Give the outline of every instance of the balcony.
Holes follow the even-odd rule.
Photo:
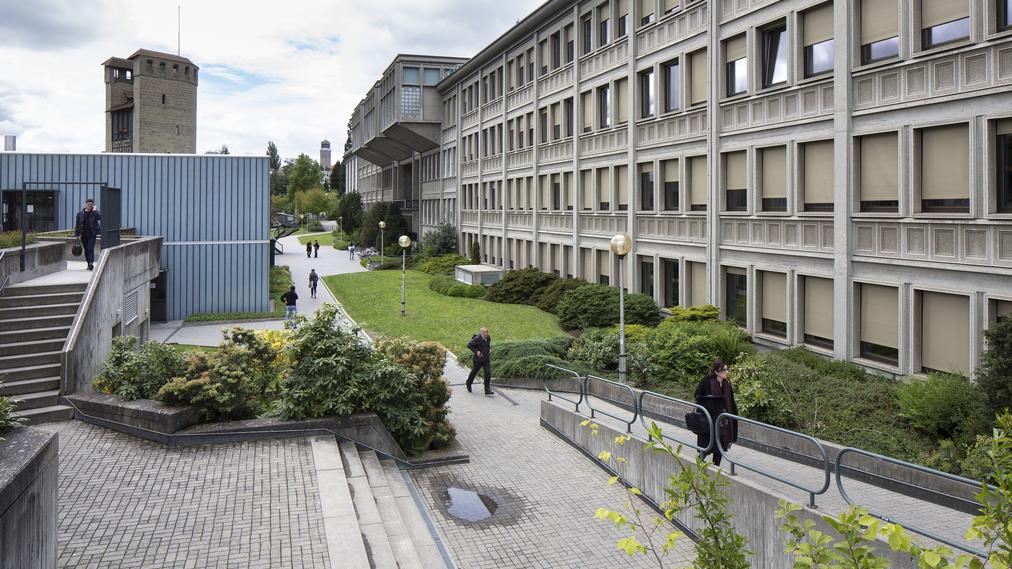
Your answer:
[[[460,170],[460,174],[462,178],[466,178],[475,177],[478,175],[479,167],[479,160],[473,160],[473,161],[461,163]]]
[[[500,228],[502,225],[502,218],[503,214],[502,211],[497,209],[498,210],[488,210],[480,212],[481,214],[481,220],[483,228],[490,227]]]

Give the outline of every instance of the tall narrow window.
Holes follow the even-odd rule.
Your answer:
[[[527,50],[526,55],[526,59],[528,67],[527,78],[528,82],[534,81],[535,72],[534,49],[533,47]]]
[[[552,140],[559,140],[562,136],[562,114],[561,103],[556,103],[551,106],[552,134]]]
[[[525,67],[523,53],[516,58],[516,82],[518,87],[525,85],[524,71]]]
[[[688,166],[687,171],[689,175],[690,199],[690,211],[706,211],[708,200],[707,165],[707,160],[706,156],[696,156],[688,159]]]
[[[686,265],[689,281],[689,306],[698,306],[707,304],[708,300],[708,292],[706,272],[706,263],[687,261]]]
[[[597,44],[599,48],[606,45],[610,42],[610,17],[609,19],[610,8],[609,4],[607,3],[598,6],[596,11],[598,24],[598,40]]]
[[[736,37],[726,41],[724,45],[727,77],[727,95],[732,96],[746,92],[747,88],[747,55],[745,34]]]
[[[663,186],[663,209],[666,211],[676,211],[679,207],[678,159],[671,159],[662,162],[661,166]]]
[[[858,291],[860,310],[860,357],[893,365],[898,364],[898,288],[863,283],[858,285]]]
[[[861,29],[862,63],[866,64],[898,56],[899,50],[898,25],[898,11],[897,0],[861,0]]]
[[[597,186],[598,206],[600,210],[605,211],[610,210],[610,196],[611,192],[610,171],[608,168],[599,168],[597,171]]]
[[[563,104],[564,106],[565,132],[565,137],[572,137],[574,133],[574,107],[572,97],[564,100]]]
[[[785,23],[763,29],[763,86],[768,87],[786,82],[788,66],[787,57],[787,37]]]
[[[629,209],[629,187],[628,166],[615,166],[615,184],[617,192],[616,209],[620,211],[625,211]]]
[[[784,338],[787,334],[786,285],[786,274],[782,273],[762,271],[761,275],[762,299],[761,312],[762,316],[761,329],[764,333]]]
[[[834,323],[833,304],[833,280],[829,279],[805,276],[802,280],[802,289],[804,297],[804,312],[803,316],[804,328],[803,343],[829,349],[833,349],[833,329]]]
[[[639,209],[643,211],[652,211],[654,208],[654,172],[652,163],[644,163],[639,165],[639,186],[640,192]]]
[[[898,168],[897,135],[895,132],[863,136],[858,139],[860,159],[860,211],[865,212],[882,212],[893,213],[898,211]]]
[[[548,109],[542,108],[539,112],[539,124],[540,136],[539,141],[543,144],[548,142]]]
[[[970,29],[969,6],[968,0],[921,0],[922,47],[926,49],[952,42],[963,40],[969,37]]]
[[[998,213],[1012,213],[1012,119],[1004,119],[996,122],[996,177],[997,185],[996,208]]]
[[[598,120],[599,128],[607,128],[611,126],[610,88],[607,84],[606,86],[599,87],[597,91],[598,95],[597,99],[599,112],[598,115]]]
[[[592,92],[588,91],[581,94],[581,96],[582,132],[587,133],[591,132],[593,129],[593,107]]]
[[[610,284],[610,262],[609,251],[605,250],[597,250],[598,264],[598,283],[607,285]]]
[[[967,213],[969,209],[969,130],[967,124],[957,124],[924,129],[920,131],[921,139],[921,210],[925,212],[946,212]]]
[[[654,116],[654,74],[652,69],[639,73],[640,93],[640,106],[641,118],[646,118]]]
[[[593,172],[592,170],[581,170],[580,175],[581,185],[580,189],[581,197],[581,209],[585,211],[593,210],[594,206],[594,192],[592,180]]]
[[[746,157],[745,151],[726,153],[724,157],[725,179],[725,210],[732,212],[742,212],[747,210],[747,180]]]
[[[725,313],[727,321],[732,321],[742,327],[747,327],[747,322],[748,299],[747,297],[747,275],[744,269],[728,267],[725,270]]]
[[[834,172],[833,140],[804,143],[801,147],[803,175],[803,191],[804,212],[830,212],[834,210]]]
[[[654,22],[656,18],[655,14],[656,8],[655,0],[639,0],[640,4],[640,25],[644,26]]]
[[[920,293],[921,299],[921,371],[926,373],[937,372],[964,374],[969,371],[970,319],[970,304],[968,296],[945,294],[925,291]]]
[[[665,15],[674,11],[678,8],[679,4],[679,0],[662,0],[662,10]]]
[[[562,51],[560,31],[555,33],[550,37],[551,45],[551,65],[553,70],[559,68],[561,64]]]
[[[616,31],[615,35],[616,39],[621,38],[626,36],[628,32],[629,8],[629,0],[617,0],[616,19]]]
[[[550,57],[549,52],[549,45],[548,40],[542,40],[539,44],[539,64],[540,74],[543,76],[547,74],[549,70]]]
[[[628,87],[629,81],[626,77],[615,82],[615,97],[614,102],[616,109],[617,123],[622,124],[628,122],[629,117],[628,100],[629,102]]]
[[[679,305],[679,264],[677,260],[661,259],[661,282],[663,307],[667,308],[673,307]]]
[[[804,12],[802,19],[803,23],[804,64],[805,77],[811,77],[832,71],[834,58],[833,23],[833,4],[827,4]]]
[[[787,203],[787,170],[786,147],[780,147],[766,148],[761,151],[762,169],[761,205],[763,211],[772,212],[785,212]]]
[[[664,77],[664,112],[670,112],[679,109],[680,85],[679,68],[678,59],[664,64],[662,66]]]
[[[1012,28],[1012,0],[997,0],[998,8],[998,15],[997,28],[999,32],[1007,29]]]
[[[638,255],[639,264],[640,288],[639,292],[653,298],[654,292],[654,266],[652,257]]]
[[[561,181],[559,174],[552,174],[551,179],[551,209],[557,211],[562,210],[563,205],[563,201]]]
[[[692,106],[705,103],[707,99],[707,81],[708,73],[707,69],[706,50],[699,50],[689,55],[690,79],[690,91],[689,104]]]
[[[593,50],[593,40],[592,35],[593,25],[592,18],[589,14],[583,18],[581,22],[582,30],[582,51],[583,55],[590,54]]]
[[[565,62],[569,63],[573,61],[575,53],[574,29],[573,24],[568,24],[563,31],[563,42],[565,46]]]

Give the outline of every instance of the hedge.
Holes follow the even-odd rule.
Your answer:
[[[560,319],[560,325],[565,329],[581,329],[591,327],[608,327],[619,322],[619,289],[599,284],[580,287],[565,293],[558,304],[557,312]],[[625,295],[625,323],[655,326],[660,320],[659,310],[651,297],[637,293]]]

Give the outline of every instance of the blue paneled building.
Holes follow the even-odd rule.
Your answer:
[[[0,153],[0,190],[3,210],[0,214],[5,227],[16,225],[22,182],[33,182],[28,201],[34,211],[29,220],[34,231],[70,229],[86,197],[95,197],[99,211],[102,205],[98,187],[64,184],[59,182],[103,182],[122,191],[122,227],[134,227],[140,235],[163,236],[162,266],[166,273],[168,319],[180,319],[192,313],[211,312],[260,311],[267,310],[270,239],[269,231],[270,219],[268,157],[220,156],[216,155],[60,154]]]

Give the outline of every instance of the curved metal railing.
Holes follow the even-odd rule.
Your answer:
[[[561,400],[574,404],[576,413],[580,411],[580,405],[584,400],[584,378],[574,371],[551,364],[544,364],[548,367],[571,375],[575,378],[578,389],[579,397],[575,401],[569,397],[557,393],[550,390],[548,385],[549,379],[543,378],[543,383],[544,389],[548,396],[549,401],[553,401],[553,396]]]
[[[648,391],[642,391],[638,399],[639,419],[644,428],[650,429],[646,421],[648,415],[654,415],[667,424],[688,429],[684,422],[678,420],[678,415],[669,416],[661,412],[648,411],[643,401],[648,398],[654,398],[684,406],[693,409],[702,410],[708,425],[713,425],[713,420],[707,409],[701,405],[660,394]],[[708,429],[709,441],[705,447],[699,446],[695,440],[685,440],[662,433],[662,438],[683,446],[691,447],[701,452],[708,452],[713,448],[715,436],[712,427]]]
[[[844,488],[842,471],[843,459],[847,454],[861,455],[876,460],[885,462],[943,478],[977,487],[981,486],[981,482],[959,476],[914,464],[898,459],[851,447],[847,447],[840,450],[835,459],[836,483],[838,491],[841,496],[848,505],[865,507],[869,514],[884,521],[897,524],[908,530],[944,544],[986,559],[988,554],[982,550],[968,545],[964,542],[958,542],[937,534],[931,531],[885,515],[867,506],[859,504],[852,500]]]
[[[636,421],[638,414],[638,401],[634,390],[628,385],[589,374],[584,377],[584,396],[587,403],[587,407],[591,410],[591,418],[594,418],[597,413],[627,424],[627,433],[632,433],[632,426]],[[631,412],[632,414],[631,418],[627,420],[624,418],[603,410],[594,408],[591,401],[591,382],[592,380],[614,388],[620,391],[628,391],[630,404],[625,405],[616,398],[612,398],[598,394],[593,396],[625,409],[632,408]]]

